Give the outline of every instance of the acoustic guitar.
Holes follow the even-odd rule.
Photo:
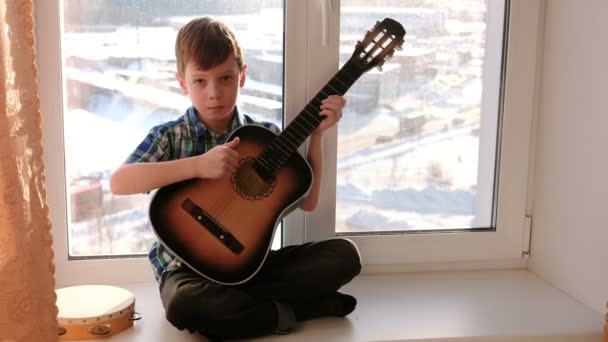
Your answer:
[[[374,67],[381,67],[386,59],[392,56],[395,50],[402,47],[405,30],[397,21],[387,18],[374,26],[356,45],[353,55],[279,135],[259,125],[244,125],[232,132],[227,141],[239,136],[240,142],[236,149],[240,158],[234,175],[221,179],[192,179],[176,183],[160,188],[153,196],[149,209],[149,217],[155,234],[161,243],[183,263],[202,276],[219,283],[230,285],[240,284],[249,280],[259,271],[269,252],[276,228],[283,217],[298,206],[310,189],[313,177],[310,164],[296,151],[325,117],[319,114],[321,101],[330,95],[344,95],[360,76]]]

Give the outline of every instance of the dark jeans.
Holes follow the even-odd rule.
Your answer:
[[[235,286],[227,286],[213,282],[184,267],[164,273],[160,285],[161,298],[166,311],[167,319],[179,329],[195,330],[209,336],[228,338],[245,338],[273,333],[279,328],[291,328],[295,318],[290,303],[314,298],[333,293],[350,281],[360,272],[361,266],[358,250],[352,241],[340,237],[319,242],[286,247],[276,251],[271,251],[259,272],[248,282]]]

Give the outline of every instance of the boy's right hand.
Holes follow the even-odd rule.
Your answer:
[[[239,160],[239,153],[235,150],[239,143],[240,139],[237,137],[232,140],[224,144],[216,146],[200,156],[196,157],[196,170],[199,177],[202,178],[218,179],[227,176],[231,176],[236,171],[236,167]]]

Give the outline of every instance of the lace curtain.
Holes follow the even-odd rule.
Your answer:
[[[32,0],[0,0],[0,83],[2,88],[0,92],[0,281],[0,341],[57,341],[57,309],[55,304],[53,255],[51,247],[52,242],[44,182],[44,166],[42,155],[41,115],[39,105],[37,78],[37,69],[35,65],[33,5]]]

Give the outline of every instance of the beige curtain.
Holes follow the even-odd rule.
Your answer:
[[[0,0],[0,194],[0,341],[48,342],[58,340],[57,309],[55,305],[53,253],[51,247],[52,242],[44,182],[44,166],[42,157],[41,114],[39,110],[37,71],[35,64],[33,7],[32,0]]]

